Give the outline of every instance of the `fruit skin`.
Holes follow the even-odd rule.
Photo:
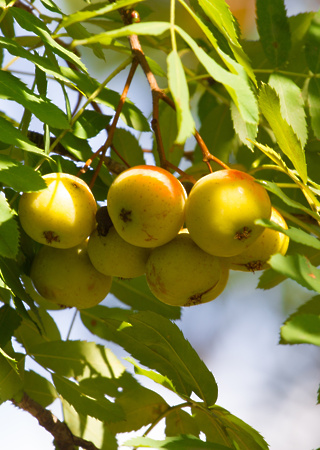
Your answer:
[[[263,218],[269,219],[271,214],[271,204],[269,196],[265,188],[257,183],[253,177],[246,173],[233,169],[224,169],[212,173],[198,180],[192,189],[186,203],[186,225],[192,238],[200,248],[213,255],[225,257],[237,255],[254,242],[262,232],[263,228],[254,224],[255,220]]]
[[[110,227],[106,235],[100,235],[97,229],[91,234],[88,243],[88,255],[94,267],[100,272],[104,274],[124,278],[132,278],[140,276],[145,273],[146,263],[150,253],[150,249],[135,246],[125,241],[117,232],[114,227]]]
[[[117,231],[122,238],[133,245],[149,248],[160,246],[168,242],[177,235],[184,222],[185,214],[186,192],[179,180],[166,170],[155,166],[142,165],[130,168],[118,175],[110,187],[107,198],[107,204],[109,213],[114,226]]]
[[[57,304],[70,307],[76,307],[79,309],[89,308],[98,304],[106,297],[110,290],[112,282],[112,277],[103,275],[95,269],[90,260],[87,253],[87,241],[84,242],[78,246],[67,249],[59,249],[43,245],[36,255],[32,263],[30,275],[32,281],[39,294],[46,299]]]
[[[182,232],[171,241],[163,246],[153,249],[148,260],[146,267],[146,277],[148,285],[152,293],[161,301],[167,304],[177,306],[190,306],[208,302],[216,298],[224,289],[228,280],[229,270],[227,265],[218,257],[210,255],[199,248],[193,241],[188,233]]]
[[[269,267],[267,262],[272,255],[278,253],[285,255],[289,245],[289,237],[280,232],[266,227],[263,232],[254,243],[240,254],[233,257],[227,258],[230,265],[230,269],[241,271],[249,271],[253,272],[259,270],[263,270]],[[285,229],[288,229],[286,222],[282,215],[273,207],[270,220]]]
[[[39,192],[25,193],[21,196],[19,204],[19,217],[21,225],[27,234],[37,242],[58,248],[70,248],[79,244],[87,238],[95,227],[96,202],[90,189],[86,183],[78,177],[65,173],[51,173],[43,176],[48,188]]]

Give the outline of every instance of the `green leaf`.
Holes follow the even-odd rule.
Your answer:
[[[259,182],[269,191],[275,195],[279,198],[286,204],[291,207],[302,211],[308,215],[312,216],[315,220],[318,220],[319,218],[318,214],[312,211],[308,208],[302,204],[294,200],[289,197],[278,187],[276,183],[264,180]]]
[[[40,149],[35,145],[27,138],[23,135],[21,131],[16,128],[7,120],[0,116],[0,142],[3,142],[29,152],[37,154],[44,158],[51,159],[48,155],[45,154],[43,150]]]
[[[193,416],[192,416],[185,411],[180,409],[173,409],[166,417],[166,425],[165,432],[167,437],[181,435],[187,435],[187,434],[199,437],[200,430]]]
[[[307,169],[306,165],[305,154],[297,137],[292,128],[288,123],[285,118],[282,117],[279,98],[274,90],[269,86],[264,83],[261,87],[259,95],[259,104],[263,114],[269,123],[280,147],[283,152],[290,160],[300,176],[303,182],[307,182]]]
[[[226,70],[221,66],[212,58],[180,27],[176,26],[175,28],[180,35],[190,47],[199,61],[205,68],[212,78],[225,86],[245,122],[257,124],[258,120],[258,110],[257,103],[249,82],[248,79],[244,78],[242,73],[237,75]]]
[[[320,346],[320,296],[316,296],[311,299],[299,307],[297,311],[288,317],[281,329],[281,335],[280,344],[311,344]]]
[[[31,370],[29,371],[25,371],[24,376],[24,390],[29,396],[31,398],[37,402],[43,407],[45,408],[51,404],[58,397],[55,389],[51,382],[37,373]]]
[[[232,450],[232,447],[222,445],[210,442],[205,442],[198,438],[194,436],[190,435],[182,435],[180,436],[169,437],[162,441],[144,437],[140,437],[131,439],[125,442],[125,446],[141,447],[146,448],[157,449],[180,450],[199,450],[203,449],[218,450]]]
[[[23,384],[19,374],[18,365],[18,360],[14,358],[7,354],[4,350],[0,348],[0,403],[1,403],[13,398],[23,391]],[[25,356],[20,354],[15,354],[15,357],[21,358]]]
[[[305,55],[307,64],[310,70],[314,73],[320,73],[320,15],[319,10],[314,16],[310,26],[306,37],[305,48]]]
[[[177,118],[178,134],[176,137],[176,143],[182,144],[193,134],[195,127],[194,121],[190,111],[189,100],[189,91],[183,66],[176,50],[172,50],[167,58],[168,74],[168,83],[176,108]]]
[[[70,62],[76,65],[80,69],[84,72],[87,72],[86,68],[78,56],[77,56],[72,52],[61,45],[51,37],[50,32],[41,19],[32,14],[27,11],[20,8],[10,8],[10,13],[22,28],[40,37],[45,45],[47,45],[53,52],[53,53]]]
[[[41,176],[41,174],[37,172],[32,168],[12,159],[8,156],[0,154],[0,182],[8,186],[12,187],[15,191],[20,192],[28,192],[39,191],[47,187],[45,182]]]
[[[14,213],[7,202],[6,198],[2,195],[0,195],[0,255],[3,257],[10,258],[14,259],[17,255],[19,247],[19,239],[20,235],[17,222],[14,217]],[[1,170],[0,173],[1,176]]]
[[[0,309],[0,347],[4,347],[11,339],[15,330],[18,328],[21,322],[21,318],[14,309],[7,305],[3,305]]]
[[[115,399],[115,405],[118,405],[125,412],[125,420],[115,422],[107,424],[110,431],[115,434],[139,430],[142,427],[157,420],[160,415],[170,407],[161,396],[155,392],[139,385],[138,383],[130,389],[125,390]]]
[[[138,365],[132,358],[126,358],[127,361],[134,365],[135,374],[145,376],[155,382],[166,388],[171,390],[175,393],[175,390],[171,380],[168,379],[168,377],[162,375],[157,372],[151,370],[147,370]]]
[[[98,135],[100,131],[106,128],[109,123],[112,116],[102,114],[98,112],[89,110],[85,110],[81,115],[74,125],[73,130],[74,135],[79,138],[84,139],[89,139]]]
[[[123,106],[122,111],[120,116],[126,125],[138,131],[150,131],[150,127],[148,122],[143,113],[127,98]],[[80,72],[61,66],[60,68],[63,75],[69,79],[87,98],[101,85],[98,81]],[[119,104],[120,96],[118,92],[106,88],[95,98],[95,102],[103,104],[115,110]]]
[[[312,129],[316,138],[320,140],[320,82],[319,78],[312,77],[308,84],[308,98],[309,110],[311,119],[311,123]]]
[[[307,125],[304,107],[304,103],[301,90],[290,78],[278,73],[275,73],[270,75],[269,82],[270,86],[276,91],[280,101],[280,108],[282,117],[286,120],[291,127],[301,143],[302,147],[304,147],[306,143],[308,135],[307,130]]]
[[[115,3],[101,2],[90,5],[77,12],[64,17],[59,26],[58,30],[63,27],[66,27],[74,23],[87,20],[99,16],[105,15],[113,11],[123,8],[127,7],[134,4],[134,5],[145,0],[120,0]]]
[[[146,311],[133,314],[127,314],[125,321],[103,318],[105,332],[101,326],[102,334],[98,334],[117,343],[142,364],[157,371],[172,381],[176,391],[180,395],[190,397],[192,391],[209,405],[213,405],[217,397],[217,386],[214,377],[176,325],[167,319],[150,311]],[[102,320],[97,319],[93,328],[97,329],[97,322]],[[84,325],[89,326],[87,318]]]
[[[175,141],[178,133],[176,112],[169,105],[162,101],[159,106],[159,120],[160,130],[166,131],[162,133],[162,142],[164,150],[165,155],[167,160],[176,166],[179,166],[182,157],[184,152],[184,145],[178,145]],[[159,153],[158,152],[156,139],[153,139],[153,147],[152,151],[157,165],[160,165]]]
[[[35,94],[19,79],[7,71],[0,71],[0,97],[6,99],[14,101],[22,105],[29,110],[43,122],[53,127],[60,129],[68,129],[70,126],[66,115],[55,105],[46,98],[41,97]]]
[[[181,308],[166,305],[155,298],[148,287],[145,277],[143,276],[132,279],[126,279],[114,278],[111,288],[111,292],[120,300],[131,307],[136,310],[148,310],[153,311],[166,317],[172,319],[179,319],[181,316]]]
[[[56,374],[52,374],[52,378],[55,386],[60,395],[71,405],[72,405],[79,414],[84,415],[88,415],[102,421],[111,422],[122,420],[125,418],[124,414],[120,406],[113,403],[102,395],[96,393],[94,389],[88,391],[79,384],[64,377],[57,376]]]
[[[31,347],[30,352],[38,363],[54,371],[61,376],[78,378],[83,376],[87,370],[92,374],[98,374],[108,378],[115,377],[119,377],[124,370],[124,366],[121,364],[110,350],[93,342],[77,341],[63,341],[59,340],[42,343]]]
[[[303,245],[309,246],[318,250],[320,250],[320,240],[306,232],[300,229],[294,227],[290,227],[287,229],[285,229],[273,222],[269,220],[263,219],[258,219],[255,223],[264,227],[269,228],[282,233],[288,236],[290,240],[294,241]]]
[[[310,263],[310,261],[304,256],[299,254],[283,256],[279,254],[275,254],[277,255],[273,255],[269,261],[270,266],[275,270],[281,274],[294,280],[301,285],[309,290],[313,290],[320,293],[320,269],[318,269]]]
[[[253,146],[251,141],[255,141],[258,131],[258,124],[254,124],[246,122],[242,117],[238,109],[232,101],[231,106],[231,115],[235,132],[236,132],[241,142],[252,150]]]
[[[116,128],[113,139],[113,147],[120,153],[123,158],[129,165],[129,166],[144,165],[145,162],[142,149],[138,141],[134,135],[129,131],[123,128]],[[123,162],[112,148],[111,153],[111,158],[119,162],[123,164]]]
[[[278,67],[287,61],[291,46],[291,36],[289,24],[286,13],[286,10],[284,0],[256,0],[257,21],[257,25],[260,38],[264,52],[274,67]]]

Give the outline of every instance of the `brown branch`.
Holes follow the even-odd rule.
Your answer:
[[[108,128],[108,135],[107,139],[103,145],[87,160],[83,168],[79,171],[79,175],[86,172],[88,168],[91,164],[94,159],[100,155],[100,159],[101,158],[91,181],[90,186],[92,188],[99,173],[100,169],[102,165],[102,158],[104,158],[107,150],[111,145],[119,118],[124,104],[127,97],[127,94],[132,81],[133,77],[138,65],[138,61],[134,58],[122,93],[114,115],[113,120],[111,124]]]
[[[78,446],[86,450],[99,450],[93,443],[76,436],[74,436],[66,424],[62,422],[50,411],[44,408],[37,402],[31,399],[25,392],[20,402],[13,401],[14,405],[29,413],[38,420],[39,424],[49,432],[53,437],[57,446],[61,450],[75,450]]]

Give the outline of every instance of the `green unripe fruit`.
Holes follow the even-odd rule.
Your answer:
[[[69,249],[59,249],[47,246],[42,247],[35,257],[32,264],[30,276],[36,289],[41,296],[50,301],[60,305],[71,307],[76,307],[79,309],[89,308],[98,304],[106,297],[110,290],[113,277],[104,275],[96,270],[92,264],[87,253],[87,240],[80,245]]]

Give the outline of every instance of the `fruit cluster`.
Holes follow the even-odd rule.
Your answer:
[[[30,276],[38,293],[46,299],[61,305],[88,308],[101,302],[110,290],[113,277],[132,278],[145,274],[150,291],[163,303],[178,306],[189,306],[211,301],[221,294],[227,283],[230,269],[248,271],[266,269],[271,254],[287,252],[289,240],[285,234],[256,224],[256,219],[270,219],[283,228],[288,228],[281,214],[272,207],[267,191],[252,176],[238,170],[220,170],[205,176],[195,183],[188,197],[183,186],[175,176],[160,167],[143,165],[130,168],[120,174],[111,185],[107,197],[107,206],[98,209],[91,190],[82,180],[69,174],[57,173],[44,175],[48,189],[35,193],[24,193],[20,199],[19,216],[21,224],[26,233],[37,242],[44,244],[36,255],[32,264]]]

